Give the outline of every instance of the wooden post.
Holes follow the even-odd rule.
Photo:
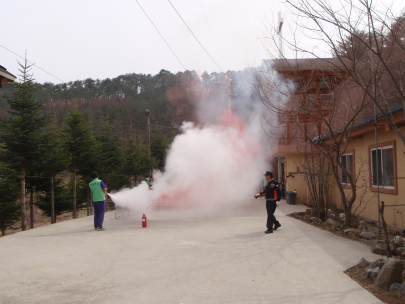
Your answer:
[[[34,227],[34,191],[32,185],[30,188],[30,202],[29,206],[30,210],[30,228],[33,229]]]
[[[74,160],[73,165],[74,163],[73,170],[73,219],[76,219],[77,217],[77,213],[76,196],[76,163]]]
[[[56,218],[54,204],[54,178],[53,173],[52,171],[51,178],[51,222],[52,224],[56,223]]]

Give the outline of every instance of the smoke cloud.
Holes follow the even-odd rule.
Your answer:
[[[187,209],[195,211],[199,214],[213,211],[220,212],[248,202],[258,190],[265,171],[270,169],[268,164],[266,152],[270,141],[263,130],[261,116],[269,112],[263,110],[262,104],[251,91],[252,78],[249,70],[234,74],[233,93],[225,86],[213,96],[201,101],[198,107],[198,114],[201,125],[196,125],[191,122],[184,122],[181,127],[181,133],[176,136],[167,154],[165,172],[154,171],[154,177],[153,190],[149,190],[146,181],[134,189],[123,189],[110,196],[118,208],[126,208],[135,213],[151,213],[155,210]],[[229,109],[228,95],[232,95],[232,110]]]

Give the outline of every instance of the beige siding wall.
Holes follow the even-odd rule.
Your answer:
[[[368,132],[361,138],[350,141],[347,149],[354,151],[354,168],[358,183],[357,198],[353,210],[360,215],[373,220],[378,220],[378,206],[376,192],[371,191],[370,184],[370,171],[371,169],[369,157],[369,146],[375,144],[374,132]],[[380,200],[385,202],[386,205],[398,205],[405,204],[405,149],[402,142],[393,130],[386,130],[385,127],[379,129],[379,144],[395,141],[396,177],[399,177],[396,181],[397,184],[395,193],[384,193],[384,188],[380,196]],[[305,204],[312,205],[312,200],[308,192],[306,183],[300,168],[299,154],[292,153],[278,156],[278,166],[280,166],[280,159],[285,157],[286,161],[286,176],[290,174],[295,175],[287,178],[287,186],[286,191],[297,191],[297,202]],[[391,206],[385,208],[385,218],[388,224],[401,229],[405,228],[405,206]],[[344,209],[341,205],[341,196],[336,184],[333,190],[333,201],[339,208]],[[405,126],[401,130],[405,135]],[[345,190],[348,195],[351,190]]]
[[[303,172],[301,168],[300,170],[299,154],[287,154],[279,158],[279,167],[280,165],[280,158],[285,157],[286,161],[286,176],[291,175],[295,176],[293,177],[291,176],[286,178],[287,184],[286,191],[296,191],[297,195],[297,203],[306,204],[312,204],[312,200],[308,191],[306,182],[303,175],[299,171]]]
[[[375,144],[374,132],[368,132],[361,138],[350,142],[348,146],[348,150],[354,150],[355,160],[355,168],[356,176],[359,176],[358,181],[360,188],[357,195],[364,197],[356,200],[355,207],[358,208],[358,212],[363,209],[360,215],[374,220],[378,220],[378,205],[376,192],[370,191],[370,171],[371,169],[369,157],[369,146]],[[391,130],[386,131],[382,127],[378,133],[378,142],[381,143],[395,141],[396,163],[397,178],[396,194],[380,193],[380,200],[385,202],[386,205],[396,205],[405,204],[405,171],[405,149],[403,143],[399,139],[395,132]],[[389,207],[385,208],[385,218],[388,224],[400,228],[405,228],[405,206],[399,206],[395,207]],[[335,187],[334,201],[339,205],[340,201],[340,195],[337,187]],[[405,133],[405,128],[401,128],[401,132]],[[382,192],[386,191],[383,188]]]

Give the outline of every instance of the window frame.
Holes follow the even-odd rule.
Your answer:
[[[393,161],[394,181],[393,186],[381,186],[379,187],[380,191],[380,193],[392,194],[397,195],[398,193],[397,180],[397,169],[396,146],[396,139],[391,141],[380,143],[378,143],[378,149],[386,149],[391,146],[392,146],[393,152]],[[373,185],[373,181],[372,170],[373,170],[372,163],[372,151],[376,151],[376,146],[377,145],[373,144],[368,146],[369,169],[369,187],[370,191],[375,192],[377,192],[377,185]],[[375,154],[378,155],[378,152]]]
[[[355,149],[351,149],[347,150],[340,156],[340,161],[342,157],[346,155],[352,155],[352,169],[353,179],[354,183],[356,180],[356,176],[355,171],[356,173],[355,162]],[[344,183],[342,179],[342,170],[340,167],[340,182],[342,183],[343,187],[344,188],[349,189],[353,188],[352,187],[350,183]]]

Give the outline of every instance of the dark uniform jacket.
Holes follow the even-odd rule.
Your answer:
[[[267,200],[273,200],[280,201],[281,198],[280,185],[277,181],[273,179],[272,181],[267,184],[263,192],[260,193],[261,196],[265,196]]]

